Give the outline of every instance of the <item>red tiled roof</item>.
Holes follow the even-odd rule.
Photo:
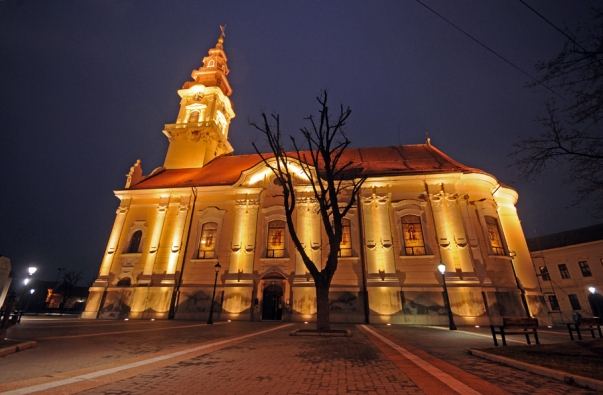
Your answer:
[[[367,148],[348,148],[342,156],[339,163],[353,162],[352,168],[361,169],[359,175],[371,177],[450,172],[475,173],[485,173],[478,169],[465,166],[453,160],[432,145],[416,145],[394,146]],[[216,158],[201,168],[177,169],[167,169],[152,176],[131,187],[131,189],[145,189],[175,187],[206,186],[231,185],[238,181],[242,172],[251,168],[261,162],[260,156],[256,154],[248,155],[224,156]],[[295,153],[289,156],[295,157]]]

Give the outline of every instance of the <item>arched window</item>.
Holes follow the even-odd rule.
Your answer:
[[[138,253],[142,236],[142,230],[136,230],[131,237],[130,243],[128,248],[127,253]]]
[[[489,216],[485,216],[485,220],[487,227],[489,241],[493,252],[496,255],[505,255],[505,252],[499,228],[497,219]]]
[[[116,285],[116,286],[121,287],[127,287],[131,286],[131,279],[127,277],[123,277],[125,278],[120,279]]]
[[[192,111],[189,116],[188,123],[199,123],[200,113],[199,111]]]
[[[285,237],[285,222],[281,220],[270,221],[268,228],[267,253],[267,258],[277,258],[284,257]]]
[[[407,255],[426,255],[420,216],[414,215],[404,215],[401,219],[403,233],[405,253]]]
[[[199,246],[198,258],[203,259],[210,259],[215,257],[215,245],[218,227],[218,224],[215,222],[208,222],[203,225],[201,235]]]
[[[342,222],[342,239],[340,244],[339,257],[352,257],[352,249],[351,228],[351,224],[349,219],[343,217]]]

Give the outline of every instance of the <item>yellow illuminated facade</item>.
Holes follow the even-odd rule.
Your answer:
[[[92,287],[83,318],[151,318],[206,319],[214,302],[214,319],[307,321],[315,319],[316,307],[314,284],[290,238],[278,183],[259,155],[235,155],[228,140],[230,121],[235,115],[230,98],[232,91],[227,79],[228,71],[223,36],[180,91],[181,105],[174,124],[165,125],[163,132],[170,142],[164,165],[145,176],[138,160],[130,170],[124,189],[115,192],[120,202],[98,276]],[[517,193],[485,172],[456,163],[429,143],[416,145],[346,150],[346,159],[362,165],[366,180],[355,205],[346,215],[338,268],[330,290],[332,322],[384,322],[398,324],[447,324],[439,262],[444,262],[453,314],[457,324],[483,325],[499,321],[501,316],[525,316],[522,291],[533,316],[548,320],[515,207]],[[326,262],[328,247],[315,202],[302,173],[298,171],[295,225],[305,250],[315,263]],[[215,300],[211,301],[216,263],[220,263]]]

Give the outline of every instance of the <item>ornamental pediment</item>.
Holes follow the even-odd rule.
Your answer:
[[[234,187],[255,187],[266,188],[275,183],[275,176],[272,169],[278,168],[278,166],[276,158],[268,158],[265,163],[261,158],[260,162],[251,168],[242,172],[240,178],[234,185]],[[287,164],[291,173],[295,175],[295,184],[305,184],[308,179],[303,170],[302,165],[297,159],[289,158]]]

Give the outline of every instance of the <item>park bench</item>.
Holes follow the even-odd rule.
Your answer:
[[[571,340],[574,341],[573,331],[576,331],[579,340],[582,340],[581,331],[580,333],[581,328],[591,331],[592,338],[595,338],[595,328],[598,332],[600,338],[603,337],[602,333],[601,328],[602,323],[601,318],[585,318],[579,317],[575,323],[568,323],[567,326],[570,336]]]
[[[496,334],[500,334],[503,346],[507,346],[506,341],[506,335],[515,334],[522,334],[526,336],[527,344],[531,344],[529,335],[533,334],[536,344],[540,344],[539,341],[537,331],[538,325],[538,321],[536,318],[512,317],[503,317],[503,325],[490,325],[491,330],[495,346],[498,346]],[[497,326],[499,329],[495,330]]]

